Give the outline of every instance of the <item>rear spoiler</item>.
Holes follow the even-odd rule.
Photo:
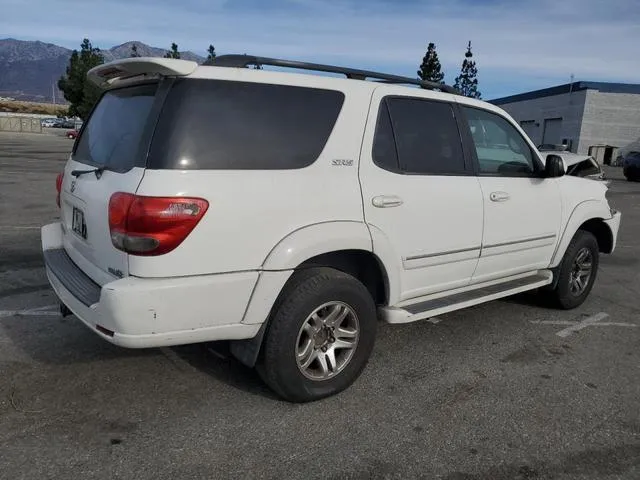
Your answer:
[[[191,74],[198,66],[198,62],[178,59],[174,59],[153,57],[136,57],[112,61],[95,67],[88,71],[87,78],[93,83],[100,87],[104,88],[112,86],[116,83],[138,77],[143,78],[152,78],[160,76],[185,76]]]

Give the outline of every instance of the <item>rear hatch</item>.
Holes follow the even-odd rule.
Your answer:
[[[74,262],[89,276],[100,285],[128,275],[128,254],[113,247],[109,225],[109,200],[115,192],[135,193],[144,175],[146,156],[160,101],[156,99],[159,82],[127,86],[107,91],[97,104],[83,128],[75,144],[65,169],[60,196],[61,217],[65,250]]]

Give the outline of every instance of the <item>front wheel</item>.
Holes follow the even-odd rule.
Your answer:
[[[349,387],[360,375],[367,363],[373,348],[377,327],[376,308],[370,293],[362,283],[351,275],[330,268],[315,268],[295,273],[273,312],[265,337],[258,371],[265,382],[284,399],[293,402],[309,402],[333,395]]]
[[[587,298],[592,288],[596,278],[599,262],[599,247],[595,236],[588,231],[578,230],[567,249],[558,270],[558,280],[555,289],[545,292],[558,307],[565,309],[572,309],[581,305]]]

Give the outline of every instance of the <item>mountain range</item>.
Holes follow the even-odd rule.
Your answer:
[[[7,97],[27,101],[35,101],[51,103],[55,99],[57,103],[65,103],[62,93],[57,89],[57,80],[65,73],[72,50],[56,45],[39,41],[25,41],[8,38],[0,40],[0,97]],[[163,57],[168,50],[150,46],[138,41],[130,41],[101,52],[106,62],[131,56],[132,47],[135,45],[140,56]],[[181,58],[196,61],[200,63],[204,61],[204,57],[188,52],[180,52]]]

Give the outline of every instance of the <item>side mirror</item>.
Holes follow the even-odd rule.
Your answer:
[[[545,171],[545,177],[550,178],[556,178],[565,175],[565,165],[563,159],[559,156],[554,154],[550,154],[546,156]]]

